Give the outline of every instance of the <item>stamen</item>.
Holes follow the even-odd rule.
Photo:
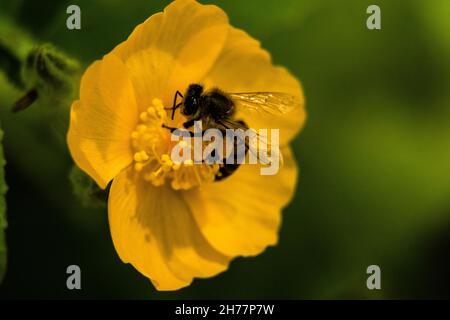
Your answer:
[[[170,138],[170,131],[162,126],[169,120],[161,100],[154,99],[151,106],[147,110],[140,113],[139,118],[140,121],[136,128],[131,135],[131,143],[134,153],[134,170],[142,175],[143,179],[151,183],[155,186],[159,186],[163,185],[168,181],[173,189],[177,190],[182,189],[184,190],[199,186],[206,183],[213,182],[220,166],[216,164],[195,164],[192,159],[185,160],[183,163],[172,161],[170,156],[172,148],[178,143],[184,144],[184,146],[190,148],[185,140],[178,142],[172,142]]]

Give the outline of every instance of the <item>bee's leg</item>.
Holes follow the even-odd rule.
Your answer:
[[[171,133],[173,133],[177,130],[179,130],[179,128],[171,127],[167,126],[164,124],[163,123],[162,127],[167,129],[170,130]],[[186,132],[187,132],[187,134],[191,137],[195,136],[194,135],[194,133],[189,131],[183,131],[182,131],[180,136],[184,136],[183,134]]]
[[[196,120],[197,121],[198,121],[202,119],[202,117],[197,117],[199,118],[194,118],[187,121],[183,123],[183,127],[186,129],[187,129],[193,126]]]
[[[172,134],[173,133],[177,130],[179,130],[179,128],[167,126],[168,125],[163,124],[162,127],[169,130]]]
[[[167,126],[164,124],[163,123],[162,127],[167,129],[170,130],[171,133],[173,133],[177,128]]]

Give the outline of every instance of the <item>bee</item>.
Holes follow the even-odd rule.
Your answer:
[[[186,120],[183,124],[184,129],[189,129],[194,125],[196,121],[202,121],[203,129],[215,128],[219,130],[224,134],[226,129],[241,129],[245,131],[249,129],[246,122],[236,118],[237,111],[250,111],[263,112],[274,115],[279,115],[288,113],[302,106],[302,101],[299,97],[286,93],[274,92],[227,93],[217,88],[213,88],[209,90],[205,91],[203,86],[199,84],[190,84],[183,96],[178,90],[175,94],[172,107],[167,109],[172,110],[172,120],[176,110],[180,109],[181,114],[185,116]],[[239,166],[239,163],[224,163],[216,174],[215,181],[221,180],[229,176],[235,172]],[[237,148],[237,144],[241,143],[245,143],[245,152],[249,151],[249,142],[246,138],[246,141],[234,141],[234,147]],[[173,128],[162,125],[173,132],[177,128]],[[177,103],[179,97],[183,100]],[[262,139],[258,135],[256,139]]]

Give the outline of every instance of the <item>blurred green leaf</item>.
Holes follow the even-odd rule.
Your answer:
[[[19,59],[15,56],[0,42],[0,69],[3,70],[8,77],[11,82],[18,87],[22,87],[23,85],[22,79],[20,75],[21,73],[21,63]]]
[[[22,60],[24,59],[33,46],[34,42],[31,36],[14,22],[10,17],[0,14],[0,43],[12,53],[16,57]]]
[[[12,20],[0,13],[0,69],[8,76],[9,81],[19,88],[23,88],[24,84],[21,75],[21,69],[22,61],[32,46],[31,40],[29,36],[14,24]]]
[[[75,165],[74,165],[71,170],[69,177],[71,182],[74,193],[84,206],[88,206],[105,208],[107,201],[108,189],[104,190],[100,189],[96,183],[87,175],[82,171]]]
[[[60,97],[69,101],[72,96],[73,88],[77,86],[74,83],[76,79],[74,77],[77,73],[79,69],[79,65],[77,61],[71,58],[66,54],[57,49],[51,43],[47,43],[35,47],[28,53],[23,70],[23,79],[29,89],[36,88],[40,95],[51,95],[55,98]]]
[[[3,168],[6,162],[4,159],[2,144],[1,144],[3,136],[3,132],[0,128],[0,284],[3,279],[6,269],[7,252],[6,245],[4,230],[5,230],[7,226],[6,213],[6,201],[4,195],[6,193],[7,189],[6,183],[4,177],[4,170]]]

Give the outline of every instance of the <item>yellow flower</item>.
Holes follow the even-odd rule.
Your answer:
[[[189,285],[195,277],[210,277],[227,269],[230,260],[238,256],[252,256],[260,253],[268,246],[276,244],[282,209],[292,198],[297,180],[297,168],[288,144],[302,127],[305,117],[303,108],[287,115],[273,116],[242,111],[236,117],[246,121],[251,128],[280,128],[280,147],[285,162],[277,175],[261,176],[258,165],[241,165],[234,174],[218,182],[213,182],[217,167],[204,164],[173,163],[169,156],[172,145],[169,130],[161,126],[164,122],[179,126],[182,116],[178,113],[173,122],[163,108],[172,106],[175,91],[184,92],[190,83],[202,83],[206,88],[217,87],[227,92],[250,92],[261,91],[284,92],[303,98],[299,82],[284,68],[272,65],[269,53],[261,48],[259,43],[243,31],[229,25],[226,14],[216,6],[199,4],[192,0],[176,0],[159,13],[152,16],[133,31],[129,38],[87,69],[81,81],[80,98],[73,103],[67,140],[73,158],[78,166],[88,174],[104,189],[112,179],[108,205],[109,222],[114,245],[123,262],[130,263],[160,290],[175,290]]]

